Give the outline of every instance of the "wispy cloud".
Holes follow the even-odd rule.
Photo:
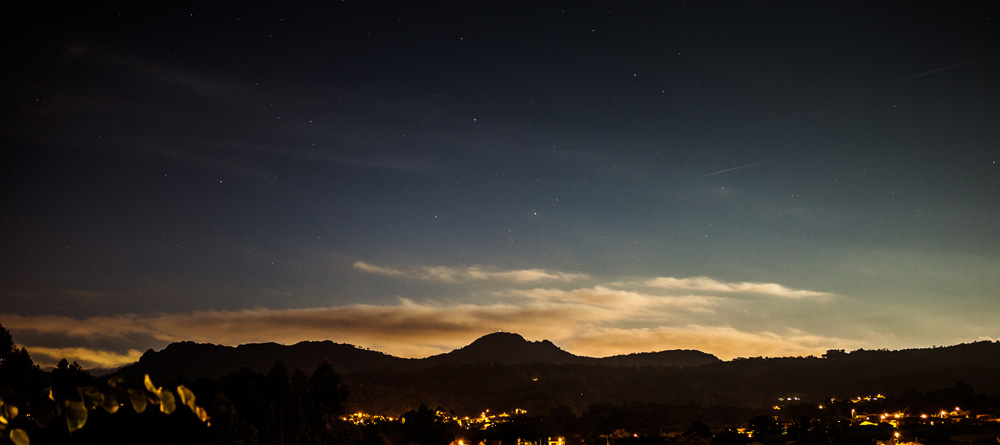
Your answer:
[[[64,357],[71,362],[76,362],[86,369],[101,368],[112,368],[136,362],[142,356],[142,351],[132,349],[122,353],[91,348],[53,348],[32,346],[29,351],[34,363],[42,365],[46,369],[53,367]]]
[[[211,97],[223,94],[234,97],[245,90],[235,87],[229,83],[210,80],[207,76],[183,70],[174,66],[151,59],[143,59],[125,55],[101,48],[84,44],[75,44],[67,47],[65,55],[70,59],[84,59],[96,62],[118,71],[126,71],[157,82],[175,86],[184,90]]]
[[[590,278],[587,274],[569,273],[540,269],[501,270],[493,267],[475,266],[462,267],[448,266],[426,266],[407,271],[374,265],[363,261],[357,261],[352,265],[356,269],[381,275],[419,279],[451,283],[454,282],[488,280],[504,281],[522,283],[548,280],[561,281],[568,281]]]
[[[150,314],[128,314],[81,319],[48,315],[31,316],[0,314],[0,320],[43,366],[53,366],[62,356],[88,366],[118,366],[135,360],[139,350],[163,347],[178,340],[233,345],[260,342],[294,343],[309,340],[331,340],[372,348],[403,357],[424,357],[460,347],[488,332],[499,330],[517,332],[532,339],[548,339],[579,355],[601,356],[668,349],[699,349],[725,358],[750,355],[806,355],[822,353],[827,348],[855,345],[842,339],[809,333],[784,325],[766,327],[758,322],[772,306],[753,305],[735,295],[712,295],[708,293],[754,294],[803,299],[830,295],[822,292],[792,289],[776,283],[728,283],[705,277],[679,278],[663,277],[627,282],[593,284],[591,276],[541,269],[506,270],[481,266],[460,267],[440,266],[401,270],[356,260],[353,269],[382,276],[434,281],[446,286],[462,283],[488,283],[495,289],[479,293],[492,299],[485,303],[418,301],[401,297],[396,304],[379,305],[363,304],[297,309],[256,308],[240,310]],[[523,283],[545,283],[545,287],[517,288]]]
[[[352,264],[354,268],[367,272],[387,276],[406,276],[406,272],[385,267],[376,266],[362,261],[357,261]]]
[[[29,337],[21,333],[42,333],[49,339],[60,337],[63,344],[86,344],[93,337],[102,337],[110,342],[127,343],[129,337],[150,337],[150,347],[159,348],[176,341],[190,341],[232,345],[261,342],[293,343],[310,340],[333,340],[372,348],[403,357],[424,357],[456,348],[488,332],[501,329],[538,335],[544,338],[561,338],[566,328],[592,316],[585,309],[543,304],[514,305],[508,304],[473,305],[469,304],[438,305],[402,299],[397,305],[356,305],[302,309],[252,309],[237,311],[205,311],[140,316],[133,314],[82,319],[59,316],[28,316],[0,314],[3,323],[12,333],[16,341]],[[61,356],[91,366],[119,366],[133,359],[131,350],[113,351],[94,345],[84,348],[56,348],[23,342],[41,366],[52,367]],[[555,324],[554,319],[569,322]]]
[[[631,328],[618,325],[630,313],[624,310],[616,315],[608,310],[579,304],[532,302],[526,304],[438,305],[402,300],[398,304],[384,306],[364,305],[303,309],[262,309],[164,314],[142,317],[134,315],[80,319],[64,317],[2,315],[5,324],[18,340],[18,333],[27,330],[44,330],[64,337],[69,345],[81,336],[149,336],[159,341],[158,349],[173,341],[190,341],[232,345],[259,342],[295,343],[310,340],[330,340],[367,347],[403,357],[425,357],[463,346],[481,335],[498,330],[513,331],[532,339],[548,339],[578,355],[599,356],[671,349],[696,349],[715,354],[723,359],[752,355],[779,356],[820,354],[828,348],[853,346],[858,343],[794,330],[745,331],[726,325],[682,324],[649,328]],[[138,359],[138,350],[111,351],[96,347],[56,348],[26,344],[35,360],[44,367],[52,367],[62,356],[87,366],[118,366]],[[118,326],[112,333],[105,328],[109,323]]]
[[[713,307],[718,305],[724,300],[718,297],[691,295],[676,296],[670,295],[655,295],[625,290],[615,289],[599,285],[591,288],[583,288],[568,290],[564,290],[549,288],[540,288],[524,290],[510,290],[498,292],[499,295],[518,296],[540,301],[556,302],[566,304],[580,304],[611,308],[618,314],[631,313],[638,313],[649,310],[669,308],[701,313],[712,313]]]
[[[780,284],[774,283],[739,282],[723,282],[707,277],[676,278],[672,277],[659,277],[644,282],[648,286],[669,289],[679,289],[703,292],[718,292],[760,294],[786,298],[829,297],[833,295],[826,292],[792,289]]]
[[[471,280],[498,280],[522,283],[547,280],[566,281],[590,278],[585,274],[579,274],[551,271],[540,269],[500,270],[480,266],[458,267],[437,266],[425,268],[426,278],[449,282]]]

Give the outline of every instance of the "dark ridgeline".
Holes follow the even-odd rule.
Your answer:
[[[534,362],[538,362],[558,364],[581,363],[587,362],[588,358],[577,356],[563,350],[547,340],[532,342],[526,340],[518,334],[512,333],[498,332],[483,336],[464,347],[449,352],[424,359],[425,363],[433,365],[445,363],[495,363],[512,364]]]
[[[335,343],[331,341],[315,342],[302,342],[289,346],[273,343],[247,344],[234,347],[190,342],[171,343],[162,351],[147,350],[137,363],[122,368],[115,374],[136,377],[149,373],[160,378],[173,379],[181,377],[220,377],[245,367],[258,372],[265,372],[279,359],[291,368],[310,369],[323,360],[330,360],[338,371],[345,374],[381,370],[418,370],[443,364],[498,363],[507,365],[532,363],[625,366],[693,366],[719,362],[718,357],[698,351],[676,350],[595,358],[578,356],[563,350],[547,340],[529,342],[518,334],[499,332],[483,336],[465,347],[446,353],[420,359],[401,358],[347,344]]]
[[[272,343],[247,344],[234,347],[190,342],[179,342],[170,344],[162,351],[147,350],[141,357],[138,362],[124,367],[114,373],[118,375],[141,378],[145,373],[164,379],[175,379],[181,377],[220,377],[244,368],[259,372],[267,372],[279,359],[291,368],[313,369],[325,359],[330,360],[339,372],[346,373],[400,366],[409,360],[346,344],[323,341],[319,342],[302,342],[289,346]]]
[[[578,356],[563,350],[547,340],[531,342],[526,340],[518,334],[499,332],[482,336],[469,345],[451,352],[424,359],[424,363],[434,364],[451,363],[496,363],[507,364],[538,363],[619,366],[695,366],[718,362],[718,358],[713,355],[693,350],[671,350],[656,352],[637,353],[600,358]]]
[[[680,350],[632,354],[601,358],[580,357],[563,350],[548,341],[529,341],[513,333],[492,333],[451,352],[420,359],[406,359],[334,342],[304,342],[289,346],[268,343],[232,347],[191,343],[176,343],[159,352],[149,351],[137,363],[120,370],[117,374],[137,379],[146,372],[158,380],[205,377],[219,378],[245,367],[257,372],[266,372],[279,358],[291,369],[311,370],[324,359],[330,361],[350,388],[348,409],[397,415],[424,404],[475,414],[489,408],[495,411],[522,408],[541,415],[561,406],[579,413],[596,404],[646,403],[716,405],[749,407],[770,406],[780,397],[794,396],[819,403],[829,397],[848,398],[866,394],[901,394],[907,389],[929,390],[950,387],[961,380],[985,394],[1000,394],[1000,343],[982,342],[947,347],[893,351],[884,350],[830,351],[822,357],[746,358],[724,361],[700,351]]]

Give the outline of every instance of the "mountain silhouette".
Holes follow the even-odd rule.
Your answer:
[[[398,371],[376,371],[345,375],[345,381],[354,389],[349,404],[359,411],[400,414],[421,405],[447,407],[463,413],[476,413],[486,409],[507,410],[521,408],[537,414],[565,408],[580,414],[596,404],[650,404],[747,407],[774,406],[780,398],[792,396],[813,403],[823,403],[830,398],[844,400],[866,395],[883,394],[899,395],[909,390],[928,391],[953,387],[960,381],[986,395],[1000,395],[1000,342],[980,342],[946,347],[894,351],[884,350],[830,351],[822,357],[743,358],[690,365],[658,366],[666,356],[676,365],[680,356],[700,360],[698,351],[666,351],[593,359],[581,358],[581,363],[523,362],[441,362],[431,367]],[[453,359],[481,354],[485,351],[509,351],[508,359],[522,359],[535,348],[554,354],[543,342],[519,346],[516,337],[487,338],[482,344],[460,349],[444,355]]]
[[[244,368],[259,372],[265,372],[273,366],[277,360],[281,360],[291,369],[298,367],[310,371],[324,360],[330,360],[339,372],[346,373],[396,367],[405,364],[410,360],[388,355],[380,352],[359,348],[352,345],[324,341],[320,342],[302,342],[289,346],[272,343],[247,344],[234,347],[190,342],[179,342],[170,344],[162,351],[147,350],[140,358],[138,362],[119,369],[115,374],[140,378],[145,373],[164,379],[207,377],[220,377]]]
[[[465,347],[443,354],[422,359],[426,363],[432,364],[447,363],[498,363],[507,364],[530,363],[603,365],[608,366],[698,366],[721,361],[716,356],[699,351],[691,350],[672,350],[638,353],[599,358],[578,356],[561,349],[548,340],[530,342],[517,333],[498,332],[483,336]]]
[[[498,332],[483,336],[466,346],[451,352],[430,357],[424,359],[428,364],[449,363],[489,363],[494,362],[508,364],[538,362],[561,364],[587,362],[587,358],[574,355],[559,348],[548,340],[532,342],[525,339],[519,334],[502,332]]]
[[[338,371],[345,374],[381,370],[416,370],[444,364],[500,363],[505,364],[540,363],[557,365],[566,364],[620,366],[695,366],[718,362],[718,357],[698,351],[682,350],[624,355],[605,358],[595,358],[578,356],[563,350],[548,340],[530,341],[515,333],[497,332],[479,338],[468,345],[450,352],[420,359],[407,359],[332,341],[304,342],[286,346],[275,343],[244,344],[236,347],[188,342],[172,343],[161,351],[147,350],[137,363],[123,367],[115,374],[141,377],[145,372],[162,379],[175,379],[183,377],[220,377],[245,367],[257,372],[266,372],[278,359],[291,369],[298,367],[308,371],[313,369],[324,360],[329,360]]]
[[[986,341],[945,347],[899,350],[832,350],[820,357],[739,358],[727,362],[700,351],[680,350],[639,353],[600,358],[576,356],[547,341],[528,341],[518,334],[501,332],[485,335],[462,348],[422,359],[407,359],[332,341],[306,342],[286,346],[273,343],[251,344],[234,347],[184,342],[171,344],[162,351],[147,351],[138,362],[116,372],[127,379],[141,379],[146,372],[160,385],[181,379],[220,378],[245,368],[264,374],[280,359],[291,369],[298,367],[309,374],[324,360],[330,361],[352,391],[348,402],[351,410],[399,415],[420,405],[448,407],[468,414],[488,409],[509,410],[521,407],[540,414],[561,407],[580,412],[595,404],[646,403],[712,406],[771,406],[780,397],[791,395],[819,403],[829,398],[847,399],[866,394],[899,394],[909,389],[928,390],[953,387],[960,381],[987,395],[1000,395],[1000,343]]]

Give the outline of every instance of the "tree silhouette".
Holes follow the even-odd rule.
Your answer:
[[[345,405],[348,393],[347,387],[343,384],[341,376],[334,368],[331,362],[324,360],[308,379],[304,404],[309,430],[318,436],[317,441],[321,443],[327,443],[334,440],[333,435],[340,425],[339,416],[345,412]]]
[[[764,443],[768,443],[768,441],[781,433],[781,427],[773,417],[765,415],[760,415],[750,419],[748,423],[748,429],[752,434],[753,439]]]
[[[0,324],[0,420],[0,443],[6,443],[7,439],[16,444],[28,443],[28,433],[26,429],[33,425],[25,420],[26,416],[18,416],[23,412],[28,413],[27,408],[31,406],[29,400],[36,397],[41,387],[45,375],[33,362],[25,348],[19,348],[14,344],[12,336],[8,330]],[[40,412],[38,420],[45,422],[51,418]]]
[[[0,324],[0,387],[17,388],[28,390],[35,390],[40,389],[44,376],[41,370],[33,362],[25,348],[20,348],[15,345],[11,333]]]
[[[438,414],[438,410],[431,410],[427,406],[422,404],[418,409],[409,411],[403,415],[403,424],[406,435],[415,443],[423,445],[446,445],[454,439],[454,433],[444,421],[442,417]]]
[[[277,360],[266,376],[264,391],[268,407],[269,407],[271,424],[269,441],[273,443],[284,444],[286,429],[285,416],[290,411],[293,400],[293,391],[290,372],[282,360]]]
[[[705,438],[712,438],[712,433],[711,428],[701,421],[696,419],[690,426],[687,430],[686,434],[699,436]]]

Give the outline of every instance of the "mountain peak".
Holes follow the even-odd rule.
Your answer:
[[[497,362],[507,364],[534,362],[569,363],[578,363],[585,360],[559,348],[547,340],[533,342],[525,339],[520,334],[504,332],[495,332],[481,337],[464,347],[448,353],[428,358],[429,360],[439,362]]]
[[[519,345],[530,343],[522,336],[516,333],[498,331],[498,332],[487,334],[475,340],[466,347],[470,347],[476,345],[479,347],[499,347]]]

